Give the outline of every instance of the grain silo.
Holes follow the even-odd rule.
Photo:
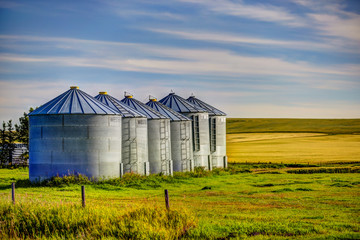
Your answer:
[[[154,174],[161,173],[168,175],[171,175],[173,171],[171,156],[170,128],[170,120],[168,117],[161,114],[150,107],[139,101],[133,98],[133,96],[125,93],[125,98],[120,101],[124,103],[138,111],[147,116],[148,122],[148,157],[150,165],[150,173]]]
[[[169,108],[156,100],[156,98],[151,97],[149,102],[146,104],[162,114],[162,115],[170,117],[171,141],[171,154],[173,162],[173,170],[177,172],[183,172],[192,170],[194,165],[193,160],[192,137],[192,130],[191,119]]]
[[[210,154],[209,135],[209,115],[206,110],[191,103],[179,96],[174,93],[170,93],[169,95],[160,100],[161,103],[174,110],[178,112],[183,114],[191,119],[192,119],[192,131],[193,147],[194,165],[195,167],[199,166],[204,167],[211,170],[212,166]]]
[[[212,162],[213,167],[222,167],[227,168],[226,143],[226,114],[218,109],[200,100],[194,96],[191,96],[186,100],[208,111],[209,115],[210,137],[210,150]]]
[[[75,87],[71,87],[69,90],[41,106],[29,114],[29,126],[30,130],[29,143],[29,175],[31,181],[39,181],[50,178],[57,175],[62,176],[72,174],[83,174],[91,178],[114,177],[120,177],[121,149],[121,116],[116,111]]]
[[[145,175],[149,175],[148,148],[148,142],[147,117],[143,114],[123,103],[119,100],[107,94],[107,92],[99,92],[99,95],[95,96],[95,98],[110,107],[116,110],[122,117],[122,166],[125,173],[132,172]]]

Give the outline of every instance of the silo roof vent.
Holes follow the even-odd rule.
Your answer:
[[[149,100],[155,102],[157,101],[157,98],[153,96],[149,95]]]
[[[226,113],[225,113],[214,107],[200,100],[193,95],[186,100],[199,107],[203,108],[209,112],[209,115],[222,116],[226,116]]]
[[[76,86],[72,86],[70,89],[57,97],[39,107],[29,114],[30,115],[58,114],[114,114],[118,114],[116,111],[102,103],[88,94],[82,91]]]
[[[159,101],[160,102],[170,108],[178,112],[183,113],[188,113],[203,112],[207,112],[206,110],[189,102],[185,99],[179,96],[172,92],[170,94]]]
[[[122,117],[146,117],[145,115],[134,109],[130,107],[124,103],[117,99],[106,93],[108,92],[99,92],[99,95],[95,96],[96,99],[110,107],[114,109],[122,115]]]

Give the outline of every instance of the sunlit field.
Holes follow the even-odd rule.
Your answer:
[[[320,119],[229,119],[227,123],[227,153],[230,162],[248,162],[252,163],[257,162],[288,163],[300,163],[323,164],[327,162],[347,162],[360,161],[360,120],[354,120],[330,119],[326,120]]]
[[[272,129],[277,132],[258,132],[228,134],[228,146],[229,166],[227,170],[216,169],[210,172],[199,169],[192,173],[177,173],[173,176],[152,175],[147,177],[129,174],[120,179],[104,180],[100,182],[91,182],[86,179],[74,177],[54,179],[41,185],[31,185],[28,180],[28,169],[0,169],[0,239],[16,239],[20,238],[37,239],[177,239],[360,239],[360,137],[356,129],[355,133],[305,132],[288,132],[281,132],[280,125],[274,122]],[[164,189],[169,189],[170,205],[170,212],[165,209]],[[11,201],[11,182],[16,182],[16,202],[14,206]],[[86,208],[82,207],[80,186],[85,185],[86,195]],[[345,125],[338,122],[339,129],[334,128],[333,132],[337,131]],[[265,119],[266,125],[271,128],[269,120]],[[261,125],[261,120],[256,120],[256,125]]]
[[[261,162],[284,163],[301,163],[322,164],[328,162],[347,162],[360,161],[360,135],[352,135],[346,134],[336,135],[332,135],[305,133],[254,133],[250,134],[228,134],[227,139],[227,153],[230,162]]]

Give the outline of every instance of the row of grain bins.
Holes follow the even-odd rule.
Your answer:
[[[208,169],[227,166],[226,147],[226,114],[192,96],[186,100],[173,92],[159,101],[155,98],[151,98],[146,104],[134,98],[129,94],[125,94],[124,99],[120,100],[113,97],[104,92],[100,92],[97,96],[93,97],[75,87],[70,87],[70,89],[52,100],[44,104],[29,114],[30,133],[29,140],[29,173],[31,181],[40,181],[56,176],[62,176],[72,174],[82,174],[94,179],[120,177],[125,173],[132,172],[145,175],[161,173],[172,176],[173,171],[191,171],[198,166]]]

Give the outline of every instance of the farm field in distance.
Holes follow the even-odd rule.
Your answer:
[[[333,162],[349,162],[360,161],[360,119],[354,119],[347,120],[339,119],[228,119],[227,126],[227,153],[229,158],[229,162],[245,162],[254,163],[261,162],[284,163],[300,163],[321,164]]]
[[[311,120],[293,119],[293,132],[289,131],[292,120],[272,119],[228,119],[228,139],[229,170],[200,171],[193,174],[176,173],[173,177],[154,175],[147,177],[127,175],[122,179],[97,183],[56,179],[48,185],[32,186],[28,183],[28,169],[0,169],[0,238],[6,239],[13,235],[6,234],[4,230],[11,228],[13,232],[25,233],[32,238],[96,239],[100,238],[117,239],[121,238],[130,239],[259,239],[360,239],[360,161],[359,157],[360,139],[360,120],[324,120],[327,124]],[[171,215],[165,212],[164,189],[169,189]],[[11,205],[11,182],[16,182],[16,206]],[[86,209],[81,208],[81,184],[86,186]],[[301,174],[289,173],[294,170],[305,170]],[[44,226],[31,231],[33,226],[38,226],[41,222]],[[129,235],[121,235],[117,229],[123,230]],[[338,173],[320,172],[329,169]],[[273,129],[268,133],[263,129]],[[281,129],[282,125],[287,126],[285,130]],[[315,128],[324,130],[316,132]]]

